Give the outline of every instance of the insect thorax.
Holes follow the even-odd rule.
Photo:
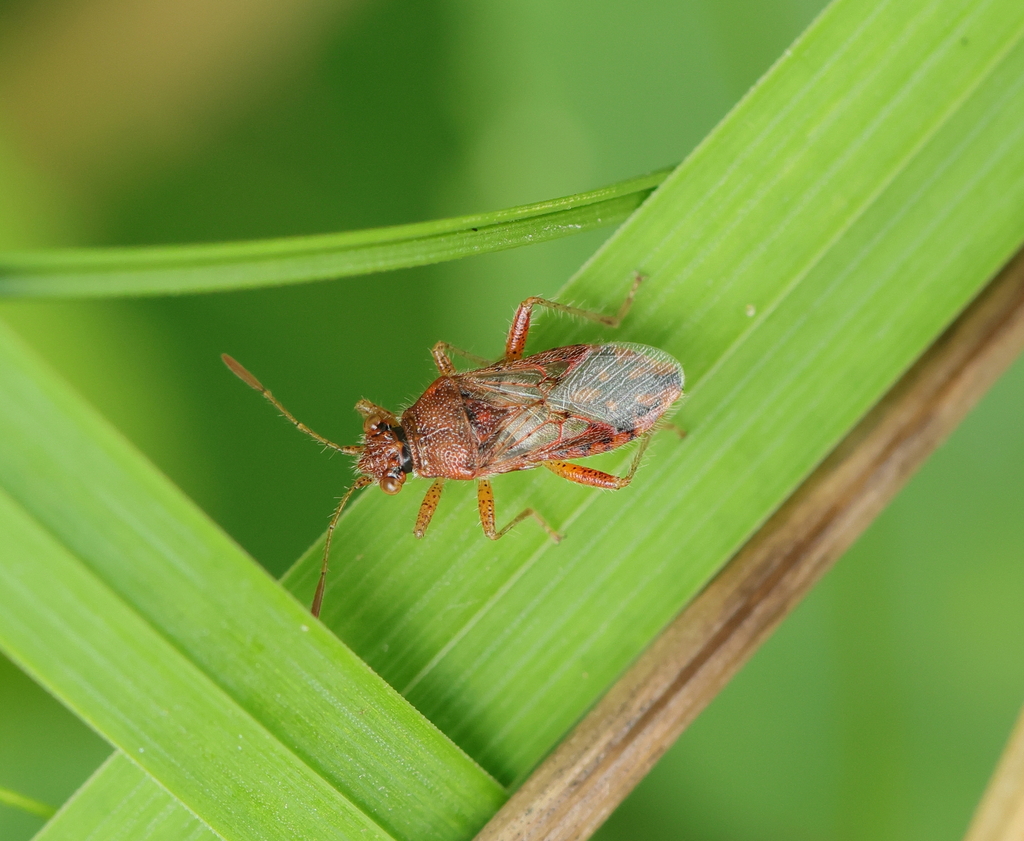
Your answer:
[[[407,435],[416,475],[424,477],[441,477],[457,479],[470,479],[476,476],[478,445],[467,417],[458,388],[450,377],[442,376],[436,380],[412,406],[402,414],[402,423]]]

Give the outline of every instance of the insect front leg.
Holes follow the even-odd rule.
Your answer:
[[[438,341],[431,350],[435,362],[441,374],[446,375],[456,374],[456,370],[449,356],[452,352],[481,366],[487,366],[491,364],[490,360],[485,359],[456,347],[444,341]]]
[[[554,542],[559,543],[563,536],[557,532],[532,508],[525,509],[499,531],[496,530],[495,521],[495,508],[493,490],[490,481],[486,479],[479,479],[478,484],[478,504],[482,526],[485,534],[490,540],[496,540],[500,538],[525,519],[532,517],[542,526]]]
[[[618,327],[630,309],[639,286],[646,277],[638,271],[634,276],[630,290],[616,314],[611,316],[562,304],[538,297],[527,298],[518,308],[508,335],[504,360],[516,360],[523,357],[527,338],[530,327],[532,308],[537,305],[583,318],[612,327]]]
[[[438,477],[431,485],[426,494],[419,510],[413,535],[418,538],[423,537],[436,510],[441,496],[445,480]]]
[[[650,440],[650,435],[645,435],[626,475],[619,477],[608,473],[584,466],[562,461],[551,461],[543,462],[544,466],[561,477],[576,483],[588,486],[615,490],[623,488],[630,484],[634,476]]]

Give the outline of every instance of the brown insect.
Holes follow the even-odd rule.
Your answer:
[[[297,420],[252,374],[226,353],[221,357],[232,372],[267,399],[300,430],[327,447],[357,457],[358,478],[340,500],[329,522],[320,576],[311,608],[314,617],[320,614],[333,532],[349,498],[357,490],[377,482],[385,493],[398,494],[408,475],[434,479],[420,508],[413,534],[422,538],[437,507],[446,479],[477,480],[480,520],[486,537],[496,540],[527,518],[535,519],[557,543],[562,537],[532,508],[525,509],[500,530],[496,529],[494,499],[489,476],[541,466],[572,482],[599,488],[621,489],[631,482],[654,427],[682,393],[684,379],[681,364],[661,350],[633,343],[583,344],[560,347],[523,358],[533,306],[542,306],[617,328],[628,311],[643,277],[637,273],[627,298],[613,317],[534,297],[528,298],[517,309],[502,358],[493,364],[439,341],[433,348],[433,358],[441,374],[400,418],[363,398],[354,407],[364,418],[362,444],[345,446],[333,443]],[[643,439],[626,475],[617,476],[566,461],[613,450],[637,438]],[[452,364],[450,352],[480,363],[484,367],[461,373]]]

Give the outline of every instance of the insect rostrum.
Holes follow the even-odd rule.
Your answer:
[[[480,517],[485,536],[496,540],[525,519],[533,517],[556,542],[562,537],[532,508],[525,509],[500,530],[496,528],[494,500],[489,476],[541,466],[570,481],[598,488],[618,489],[630,484],[651,433],[682,392],[684,377],[681,365],[664,351],[634,343],[577,344],[523,357],[533,306],[544,306],[616,328],[628,311],[643,277],[637,273],[625,302],[613,317],[537,298],[529,298],[518,307],[501,360],[460,374],[448,355],[453,352],[479,362],[486,362],[439,341],[432,350],[440,375],[400,417],[362,398],[355,407],[364,419],[362,444],[346,446],[335,444],[298,421],[253,375],[226,353],[221,357],[232,372],[267,399],[299,429],[327,447],[358,457],[356,469],[360,475],[339,501],[328,527],[321,571],[311,609],[314,617],[320,614],[332,536],[345,504],[354,492],[376,482],[386,494],[398,494],[408,475],[434,479],[421,505],[413,533],[422,538],[438,504],[445,480],[477,480]],[[568,461],[613,450],[637,438],[643,439],[626,475],[616,476]]]

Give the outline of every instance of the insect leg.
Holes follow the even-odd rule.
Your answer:
[[[478,484],[478,503],[482,527],[486,536],[493,541],[500,538],[525,519],[532,517],[542,526],[554,542],[559,543],[563,536],[557,532],[532,508],[525,509],[498,532],[495,526],[495,509],[493,491],[490,481],[486,479],[479,479]]]
[[[680,439],[685,438],[687,434],[686,430],[664,419],[660,419],[656,424],[653,431],[658,431],[662,430],[669,431],[676,435]]]
[[[226,366],[240,379],[246,384],[260,393],[284,415],[298,429],[323,445],[340,452],[351,455],[359,455],[362,451],[362,447],[357,445],[347,446],[338,445],[315,432],[299,420],[281,404],[261,382],[238,362],[227,354],[222,354],[221,357]]]
[[[374,481],[369,476],[360,476],[341,498],[332,516],[327,529],[321,570],[311,607],[311,612],[314,617],[319,617],[324,593],[331,543],[334,531],[344,508],[349,499],[355,491],[366,487]]]
[[[543,462],[544,466],[561,477],[576,483],[593,487],[616,490],[626,487],[632,480],[650,440],[650,435],[645,435],[634,457],[629,470],[625,476],[620,477],[584,466],[562,461],[549,461]]]
[[[504,360],[519,360],[523,355],[531,320],[531,311],[534,306],[540,306],[591,320],[612,327],[618,327],[630,309],[640,284],[646,277],[638,271],[635,275],[629,292],[615,315],[608,315],[574,307],[537,297],[527,298],[518,308],[508,335]]]
[[[432,349],[432,354],[436,365],[441,373],[447,375],[456,373],[456,370],[448,354],[453,353],[478,364],[482,366],[490,365],[491,361],[453,346],[446,342],[439,340]]]
[[[426,531],[438,505],[442,492],[445,480],[444,478],[437,478],[431,485],[426,494],[419,510],[413,535],[418,538],[422,538]]]

